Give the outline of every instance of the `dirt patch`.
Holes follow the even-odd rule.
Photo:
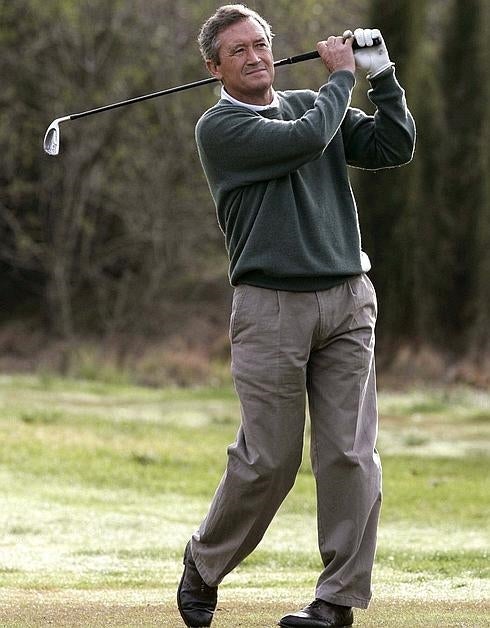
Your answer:
[[[69,627],[111,628],[150,627],[180,628],[184,626],[177,611],[173,600],[157,601],[159,595],[155,592],[113,591],[55,592],[10,591],[0,592],[0,625],[5,628]],[[358,611],[355,626],[385,628],[402,627],[469,627],[473,628],[489,626],[490,602],[472,602],[430,601],[420,602],[392,600],[376,600],[367,611]],[[241,600],[235,601],[229,590],[217,610],[213,628],[271,628],[277,625],[277,621],[284,613],[300,608],[298,602],[250,602]]]

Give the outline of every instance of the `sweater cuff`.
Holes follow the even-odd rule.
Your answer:
[[[368,76],[366,77],[372,85],[385,78],[394,76],[394,72],[395,64],[390,62],[390,65],[385,68],[378,73],[373,76]]]

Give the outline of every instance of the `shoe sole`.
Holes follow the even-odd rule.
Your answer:
[[[301,628],[301,624],[295,624],[295,625],[287,623],[278,622],[278,626],[282,628]],[[347,624],[349,625],[336,626],[335,628],[352,628],[352,624]]]

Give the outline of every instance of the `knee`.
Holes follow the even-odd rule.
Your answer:
[[[231,466],[234,467],[247,482],[256,485],[276,485],[285,486],[289,490],[293,485],[301,463],[301,452],[297,452],[288,450],[279,455],[278,451],[258,452],[241,452],[233,451],[231,447],[229,453]]]
[[[377,452],[361,452],[350,449],[339,449],[331,449],[328,456],[312,456],[312,463],[314,468],[328,470],[332,470],[336,469],[345,473],[350,473],[363,475],[367,474],[372,475],[374,471],[380,471],[380,462]]]

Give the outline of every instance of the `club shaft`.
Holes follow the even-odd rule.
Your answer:
[[[187,90],[193,88],[212,83],[217,82],[217,79],[213,78],[209,78],[159,91],[122,101],[110,104],[89,110],[69,115],[69,119],[73,120],[83,117],[106,111],[140,102],[169,94]]]
[[[209,78],[155,92],[114,103],[89,110],[69,115],[69,119],[72,120],[125,106],[166,95],[191,89],[197,87],[217,82],[217,78]],[[317,51],[313,51],[308,53],[304,53],[299,55],[279,60],[273,63],[275,67],[279,66],[296,63],[320,57]]]
[[[213,77],[209,78],[155,92],[99,107],[89,110],[77,113],[70,114],[67,118],[73,120],[95,114],[159,97],[170,94],[187,90],[216,82],[219,80]],[[273,63],[275,67],[297,63],[319,58],[320,54],[316,51],[311,51],[279,60]],[[374,40],[373,44],[377,45],[381,42],[378,40]],[[357,48],[357,42],[353,41],[353,48]]]
[[[294,56],[285,58],[274,62],[274,66],[277,67],[290,64],[311,60],[320,57],[319,53],[316,51],[312,51],[310,52],[304,53]]]

